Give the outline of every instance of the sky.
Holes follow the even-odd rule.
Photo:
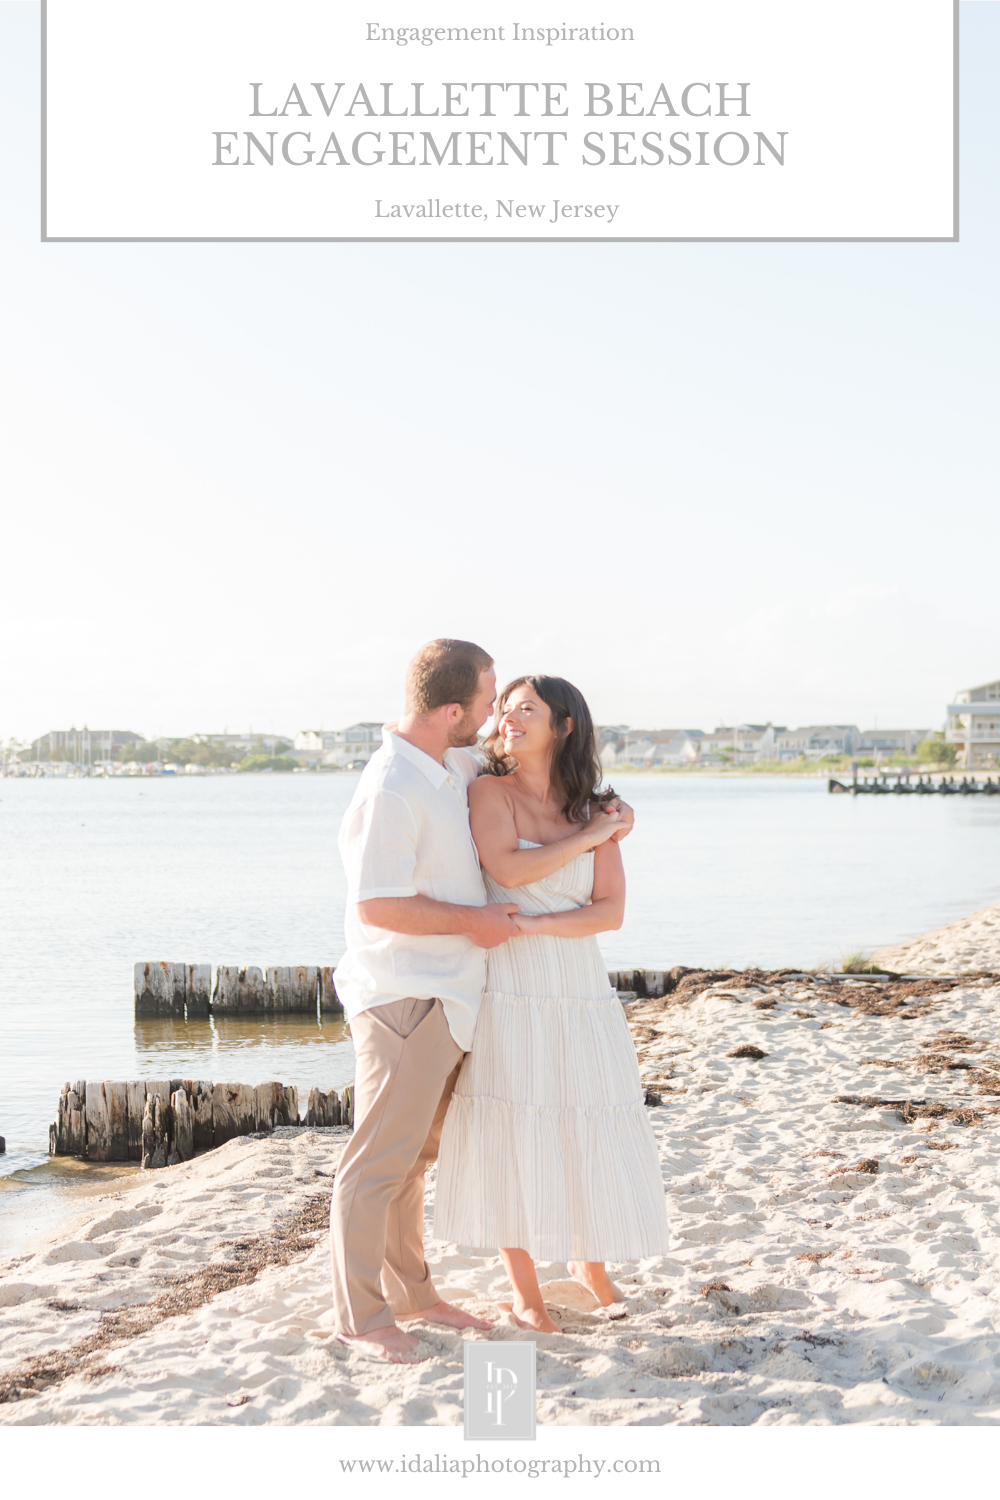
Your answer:
[[[572,678],[602,723],[710,728],[734,720],[937,727],[955,690],[999,677],[997,449],[1000,213],[997,190],[1000,3],[962,4],[961,243],[624,245],[40,244],[37,3],[0,2],[0,317],[4,355],[0,372],[0,740],[85,723],[158,735],[252,728],[265,734],[394,717],[407,659],[424,640],[444,634],[477,640],[496,657],[500,679],[538,670]]]

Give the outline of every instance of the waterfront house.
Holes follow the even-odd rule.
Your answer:
[[[650,730],[640,729],[629,729],[624,731],[615,749],[614,759],[610,761],[605,759],[605,763],[639,768],[653,766],[658,751],[669,745],[686,732],[676,729]]]
[[[702,759],[717,759],[723,756],[731,763],[746,764],[778,758],[776,748],[778,737],[785,732],[783,726],[775,726],[769,722],[765,724],[751,724],[741,723],[734,726],[719,726],[712,733],[701,736],[700,748]]]
[[[865,756],[876,754],[883,756],[912,756],[920,743],[933,732],[928,728],[922,729],[875,729],[862,731],[856,749],[856,753]]]
[[[318,760],[324,752],[334,748],[334,732],[321,730],[310,729],[301,731],[293,738],[293,750],[308,756],[315,756]]]
[[[668,742],[659,744],[654,747],[652,761],[653,766],[674,766],[693,765],[699,761],[701,750],[701,742],[705,733],[697,729],[680,731]]]
[[[382,742],[382,722],[366,721],[338,730],[302,730],[294,737],[293,748],[296,758],[305,764],[343,767],[349,764],[365,764]]]
[[[803,757],[816,761],[827,756],[850,756],[857,753],[861,735],[856,725],[830,724],[805,726],[793,730],[787,729],[781,730],[776,737],[777,757],[783,761]]]
[[[973,770],[995,767],[1000,761],[1000,680],[957,692],[953,703],[947,705],[946,741],[959,746],[959,763],[964,769]]]

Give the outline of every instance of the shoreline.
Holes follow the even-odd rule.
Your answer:
[[[911,972],[932,975],[959,974],[973,970],[986,970],[1000,972],[1000,902],[923,934],[909,941],[877,950],[873,958],[895,972]]]

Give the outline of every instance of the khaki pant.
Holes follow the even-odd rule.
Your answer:
[[[337,1170],[331,1208],[331,1240],[334,1302],[338,1333],[357,1334],[392,1325],[396,1316],[415,1316],[439,1301],[423,1253],[424,1173],[436,1157],[444,1118],[464,1055],[451,1036],[440,999],[403,999],[359,1014],[350,1022],[356,1055],[354,1130]]]

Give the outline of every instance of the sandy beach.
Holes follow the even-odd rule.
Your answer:
[[[538,1338],[539,1422],[562,1424],[991,1424],[1000,1420],[1000,1240],[997,1223],[1000,1101],[995,1022],[1000,985],[994,980],[873,985],[862,979],[744,973],[735,977],[688,973],[672,995],[629,1007],[660,1151],[673,1232],[670,1257],[615,1268],[627,1301],[609,1310],[599,1309],[558,1264],[544,1269],[548,1300],[563,1333]],[[188,1163],[123,1179],[75,1220],[0,1265],[0,1424],[459,1424],[463,1418],[461,1336],[417,1323],[427,1360],[414,1368],[389,1367],[332,1339],[326,1224],[328,1199],[344,1132],[303,1128],[240,1139]],[[507,1291],[500,1260],[434,1244],[430,1257],[442,1295],[487,1313]],[[494,1338],[529,1337],[500,1313]]]
[[[957,975],[973,970],[1000,971],[1000,903],[921,936],[907,943],[882,949],[874,957],[888,969],[900,973],[941,974]]]

